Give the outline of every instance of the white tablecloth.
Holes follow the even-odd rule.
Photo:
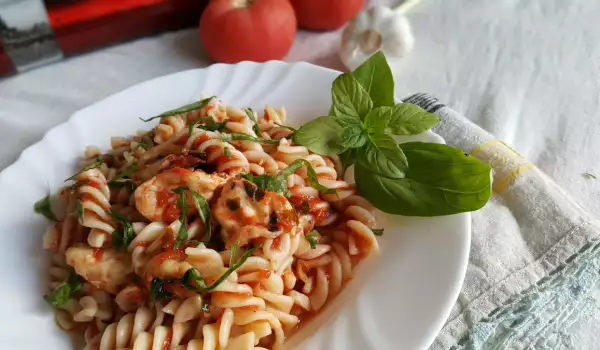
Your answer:
[[[527,1],[424,0],[409,13],[416,38],[416,48],[401,67],[395,67],[396,93],[401,98],[420,91],[428,92],[511,145],[550,176],[594,215],[600,214],[600,203],[597,199],[600,189],[600,56],[600,1],[531,0]],[[66,120],[72,113],[100,99],[139,82],[169,73],[209,65],[210,61],[200,46],[196,30],[184,30],[115,46],[12,77],[0,80],[0,170],[12,163],[23,149],[40,139],[49,128]],[[344,69],[335,52],[340,32],[318,33],[300,32],[286,61],[304,60],[336,69]],[[598,180],[584,177],[583,172],[599,175]]]

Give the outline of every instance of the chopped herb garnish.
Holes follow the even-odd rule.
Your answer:
[[[597,178],[596,176],[590,173],[584,173],[583,175],[588,178],[596,180]]]
[[[378,236],[382,236],[384,233],[384,229],[379,229],[371,228],[371,232],[372,231],[374,235]]]
[[[78,218],[80,223],[83,223],[84,217],[84,209],[83,202],[80,200],[78,200],[77,203],[77,210]]]
[[[217,122],[211,117],[203,117],[191,123],[188,127],[188,136],[192,136],[194,129],[200,129],[208,131],[221,131],[225,130],[226,125],[228,121],[221,122]]]
[[[227,199],[226,204],[231,211],[235,211],[239,209],[240,209],[240,198],[235,198],[231,199]]]
[[[250,141],[263,144],[279,144],[279,139],[274,140],[258,138],[250,135],[239,133],[233,133],[229,134],[225,134],[221,135],[221,139],[225,142],[236,141]]]
[[[155,278],[151,281],[150,290],[150,296],[151,300],[159,300],[171,298],[173,294],[165,288],[165,285],[172,283],[176,283],[181,282],[181,279],[174,278],[164,279]]]
[[[223,151],[225,156],[229,159],[231,159],[231,151],[229,147],[224,147]]]
[[[250,108],[246,108],[245,111],[246,114],[253,124],[253,130],[256,134],[257,136],[260,135],[260,128],[257,121],[255,117],[254,111]]]
[[[278,231],[278,218],[276,213],[274,212],[273,211],[270,215],[269,220],[269,231],[274,232]]]
[[[140,147],[146,150],[149,150],[153,145],[153,144],[152,140],[144,136],[138,143],[135,147],[132,148],[132,153],[136,151]]]
[[[104,161],[102,158],[98,157],[97,156],[95,162],[85,167],[80,171],[76,173],[70,177],[65,180],[65,182],[72,180],[75,180],[77,176],[86,171],[100,167],[103,163],[104,165]]]
[[[309,233],[305,235],[305,237],[309,243],[311,248],[312,249],[316,249],[316,244],[317,246],[318,241],[321,236],[319,232],[315,230],[314,230]]]
[[[185,194],[186,187],[179,187],[171,191],[179,195],[179,198],[177,202],[177,206],[180,211],[180,216],[179,221],[180,219],[181,224],[174,247],[174,248],[178,248],[185,243],[188,238],[187,225],[187,214],[188,210],[187,201]]]
[[[115,181],[120,179],[127,178],[139,170],[139,167],[136,161],[134,163],[120,173],[115,176],[112,181]]]
[[[325,194],[333,194],[337,193],[336,189],[332,188],[328,188],[320,184],[317,177],[316,173],[311,164],[307,160],[301,159],[297,159],[280,172],[277,176],[280,177],[286,178],[294,173],[304,165],[307,170],[307,174],[310,185],[318,191]]]
[[[188,289],[200,294],[204,294],[213,290],[229,277],[232,273],[244,264],[247,259],[251,256],[254,251],[262,247],[262,243],[249,249],[236,261],[235,260],[239,243],[236,241],[231,249],[229,266],[227,271],[222,275],[211,285],[207,285],[204,279],[200,274],[197,269],[193,268],[187,270],[183,278],[183,286]]]
[[[126,218],[118,213],[112,209],[107,212],[123,227],[114,230],[111,236],[112,240],[112,246],[118,251],[122,251],[126,250],[129,245],[135,237],[135,233],[131,224]]]
[[[254,199],[260,201],[264,195],[264,191],[265,190],[282,194],[286,196],[290,195],[285,177],[274,176],[270,175],[261,175],[257,176],[250,174],[241,174],[241,177],[255,184],[258,188],[258,189],[263,191],[260,195],[260,199]],[[259,194],[257,191],[257,195]]]
[[[195,192],[188,189],[190,192],[194,201],[194,205],[198,211],[198,215],[203,222],[205,227],[205,234],[203,240],[204,243],[208,243],[211,239],[212,234],[211,229],[211,216],[210,207],[208,201],[200,194]]]
[[[202,108],[216,96],[214,96],[189,104],[183,106],[163,113],[153,117],[146,119],[138,118],[145,122],[148,122],[158,118],[167,117],[181,114],[191,112],[198,109]]]
[[[65,306],[68,301],[75,292],[82,288],[83,283],[82,279],[72,270],[67,280],[59,285],[49,294],[44,296],[44,300],[50,304],[53,308],[59,308]]]
[[[128,178],[120,178],[122,179],[113,180],[109,181],[108,184],[109,188],[112,189],[121,188],[126,187],[124,188],[129,188],[130,191],[133,191],[136,187],[136,183],[132,180]]]
[[[53,212],[52,212],[50,196],[48,194],[47,196],[38,201],[34,204],[34,212],[44,216],[48,219],[53,221],[57,221],[57,218]]]

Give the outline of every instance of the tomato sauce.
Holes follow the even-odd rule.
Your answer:
[[[101,260],[104,253],[104,250],[100,249],[101,248],[96,248],[95,250],[94,248],[92,255],[96,261],[100,261]]]

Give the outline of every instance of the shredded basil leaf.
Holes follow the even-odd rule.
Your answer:
[[[139,167],[136,161],[133,164],[124,170],[120,173],[115,176],[112,181],[115,181],[124,178],[126,178],[133,174],[139,170]]]
[[[318,244],[318,240],[321,236],[319,232],[315,230],[314,230],[309,233],[306,234],[305,237],[309,243],[311,248],[312,249],[316,249],[316,245]]]
[[[50,293],[44,296],[44,300],[50,304],[53,308],[59,308],[65,306],[68,301],[75,292],[82,288],[83,282],[81,278],[72,270],[67,280],[59,285]]]
[[[193,268],[187,270],[184,275],[182,284],[186,288],[194,291],[199,294],[204,294],[213,290],[229,277],[232,273],[244,264],[247,259],[251,256],[254,251],[262,247],[262,243],[249,249],[235,262],[235,255],[237,255],[237,251],[239,244],[237,240],[232,247],[230,253],[230,262],[228,270],[222,275],[211,285],[207,285],[204,279],[200,274],[197,269]]]
[[[258,138],[250,135],[239,133],[232,133],[230,134],[225,134],[221,135],[221,139],[225,142],[236,141],[250,141],[262,144],[279,144],[280,140],[279,139],[273,140]]]
[[[384,230],[382,227],[381,229],[371,228],[371,232],[372,231],[374,235],[379,236],[383,236],[384,232]]]
[[[131,224],[127,219],[112,209],[109,209],[109,214],[123,227],[120,229],[115,229],[111,235],[112,245],[117,251],[122,251],[126,250],[129,245],[135,237],[135,233]]]
[[[167,299],[173,297],[172,293],[165,289],[165,285],[172,283],[177,283],[181,281],[181,279],[173,278],[167,279],[163,279],[155,278],[151,281],[150,290],[150,296],[151,300],[160,300]]]
[[[207,200],[200,194],[193,191],[189,190],[191,194],[194,201],[194,204],[198,212],[200,218],[203,222],[205,227],[205,234],[203,238],[203,243],[208,243],[211,239],[212,234],[211,229],[211,213],[209,204]]]
[[[296,130],[298,129],[292,128],[294,127],[284,125],[276,122],[272,122],[276,125],[280,127],[285,128],[294,132],[298,131]]]
[[[229,159],[231,159],[231,151],[229,147],[224,147],[223,151],[225,156]]]
[[[77,211],[79,222],[82,223],[84,219],[84,209],[83,204],[81,200],[80,199],[77,203]]]
[[[256,134],[258,137],[260,134],[260,128],[254,114],[254,112],[251,108],[247,108],[246,107],[245,112],[248,117],[253,123],[253,130]]]
[[[590,173],[586,173],[582,174],[586,177],[588,177],[588,178],[596,180],[597,178],[596,176]]]
[[[108,182],[108,185],[110,189],[122,188],[124,187],[129,188],[130,191],[132,191],[136,188],[136,184],[133,180],[126,178],[120,178],[122,179],[112,180]]]
[[[104,160],[97,156],[95,162],[85,167],[80,171],[71,176],[64,181],[66,182],[71,180],[75,180],[77,176],[86,171],[100,167],[103,163],[104,165]]]
[[[141,121],[148,122],[158,118],[167,117],[181,114],[191,112],[198,109],[202,108],[208,104],[216,96],[213,96],[208,98],[189,104],[183,106],[175,109],[164,112],[158,115],[147,119],[139,118]]]
[[[174,247],[175,248],[179,247],[185,243],[188,237],[187,226],[187,214],[188,212],[187,199],[185,195],[185,191],[189,189],[186,187],[179,187],[171,191],[179,195],[179,199],[178,200],[177,205],[180,211],[180,219],[181,224]]]
[[[55,215],[52,211],[51,204],[50,195],[47,195],[47,196],[38,201],[34,204],[34,212],[44,216],[48,219],[53,221],[57,221],[57,217]]]
[[[226,128],[227,121],[221,122],[217,122],[211,117],[203,117],[195,121],[188,126],[188,136],[191,137],[195,128],[196,128],[208,131],[222,131]],[[207,123],[201,123],[205,121]]]
[[[317,177],[316,173],[311,164],[307,161],[303,159],[297,159],[280,172],[277,176],[285,178],[290,175],[294,173],[304,165],[306,166],[307,170],[307,174],[309,181],[310,185],[318,191],[325,194],[335,194],[337,193],[336,189],[332,188],[328,188],[320,184]]]

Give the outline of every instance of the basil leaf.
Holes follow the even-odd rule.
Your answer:
[[[365,128],[369,134],[381,134],[386,133],[386,129],[391,119],[393,110],[392,107],[377,107],[370,111],[365,118],[364,123]]]
[[[204,279],[195,268],[191,268],[186,271],[183,278],[183,286],[188,289],[193,290],[200,294],[204,294],[213,290],[229,277],[234,271],[241,267],[252,254],[256,250],[261,248],[263,244],[261,243],[258,245],[249,249],[236,261],[234,261],[236,254],[237,256],[238,243],[237,240],[231,248],[230,257],[230,263],[227,271],[217,279],[214,283],[209,286],[206,283]]]
[[[189,104],[183,106],[172,110],[170,110],[158,115],[147,119],[138,118],[145,122],[148,122],[158,118],[167,117],[181,114],[191,112],[198,109],[202,108],[208,104],[215,96],[214,96]]]
[[[405,103],[401,103],[394,106],[389,124],[389,128],[394,135],[416,135],[430,129],[440,121],[438,117],[435,114],[427,112],[417,105]]]
[[[47,195],[47,196],[38,201],[34,204],[34,212],[41,215],[45,216],[48,219],[53,221],[57,221],[57,217],[55,215],[52,211],[51,204],[50,195]]]
[[[77,211],[79,222],[82,223],[84,219],[84,209],[83,204],[81,200],[80,199],[77,203]]]
[[[316,245],[318,244],[318,238],[322,237],[321,236],[319,232],[315,230],[311,232],[306,234],[305,237],[309,243],[311,248],[312,249],[316,249]]]
[[[187,199],[185,195],[185,191],[189,189],[186,187],[179,187],[172,190],[172,191],[180,196],[177,202],[177,206],[180,211],[180,216],[179,221],[180,219],[181,225],[173,248],[178,248],[186,242],[188,238],[187,225],[187,214],[188,212]]]
[[[270,175],[263,175],[257,176],[250,174],[241,174],[241,177],[255,184],[257,188],[263,191],[262,195],[258,192],[254,192],[255,197],[252,198],[255,200],[261,200],[264,195],[264,190],[266,190],[282,194],[286,196],[290,195],[285,177],[277,177]]]
[[[342,134],[342,141],[341,146],[345,148],[358,148],[364,145],[367,141],[367,136],[363,127],[362,124],[352,124],[344,126],[344,130]]]
[[[155,278],[151,281],[150,290],[150,296],[151,300],[158,300],[167,299],[173,297],[173,294],[169,291],[165,289],[165,285],[172,283],[177,283],[181,281],[181,279],[173,278],[167,279],[163,279]]]
[[[250,135],[239,133],[233,133],[229,134],[225,134],[221,135],[221,139],[226,142],[234,141],[239,140],[246,141],[250,141],[263,144],[279,144],[280,140],[279,139],[275,140],[271,140],[259,138]]]
[[[126,218],[118,213],[111,208],[108,213],[122,226],[121,229],[116,229],[112,232],[111,237],[112,246],[118,251],[125,251],[128,247],[135,237],[135,233],[131,224]]]
[[[205,198],[200,194],[190,190],[195,206],[198,211],[198,215],[203,222],[205,227],[205,235],[203,239],[204,244],[210,241],[212,233],[211,230],[211,213],[209,204]]]
[[[109,188],[112,189],[122,188],[124,187],[129,188],[130,191],[134,191],[136,187],[136,183],[132,180],[127,178],[120,178],[122,179],[113,180],[109,181],[108,184]]]
[[[352,75],[360,84],[368,94],[372,101],[374,106],[394,106],[394,81],[392,73],[384,54],[380,51],[378,51],[351,73]]]
[[[247,108],[244,110],[249,119],[252,121],[253,125],[253,131],[257,134],[255,135],[259,136],[261,132],[257,121],[255,117],[254,112],[251,108]]]
[[[358,149],[348,149],[339,155],[340,160],[342,164],[342,168],[341,179],[345,178],[345,174],[348,168],[353,165],[355,164],[357,155]]]
[[[120,179],[126,178],[133,174],[139,170],[139,167],[136,161],[134,163],[120,173],[119,173],[110,181],[116,181]]]
[[[104,165],[104,160],[98,157],[97,157],[94,163],[91,164],[85,167],[80,171],[74,174],[65,180],[65,182],[72,180],[75,180],[77,176],[86,171],[100,167],[103,163]]]
[[[64,282],[59,285],[49,294],[44,296],[44,300],[50,304],[53,308],[59,308],[65,306],[72,294],[82,288],[83,282],[81,278],[72,270],[69,275],[68,279]]]
[[[343,151],[341,135],[343,131],[343,128],[331,118],[327,116],[322,116],[307,123],[294,132],[292,138],[295,143],[307,147],[311,152],[323,155],[327,155],[332,156]]]
[[[439,216],[477,210],[484,206],[491,194],[491,179],[490,174],[491,168],[473,157],[464,155],[461,151],[445,145],[425,143],[413,143],[400,145],[405,149],[410,166],[403,179],[397,179],[387,178],[376,173],[369,168],[357,163],[355,170],[356,184],[361,194],[377,208],[388,213],[409,216]]]
[[[348,117],[362,120],[373,107],[373,103],[369,95],[365,90],[352,75],[348,73],[345,73],[341,75],[334,81],[332,89],[333,101],[330,115],[341,117]]]
[[[226,125],[228,122],[227,121],[221,122],[217,122],[211,117],[204,117],[198,119],[190,124],[188,127],[188,137],[192,135],[195,128],[210,131],[221,131],[225,130]],[[206,123],[202,122],[206,121]]]
[[[298,130],[293,127],[285,125],[275,122],[273,122],[274,124],[278,126],[292,131],[295,132]]]
[[[444,144],[417,142],[402,143],[399,147],[403,150],[410,165],[406,175],[407,178],[417,179],[421,182],[431,186],[449,191],[463,193],[477,193],[490,187],[490,175],[491,167],[472,156],[465,154],[462,150]]]
[[[288,176],[294,173],[304,165],[307,169],[307,174],[310,185],[314,188],[321,193],[328,194],[335,194],[337,193],[336,189],[332,188],[328,188],[320,184],[318,181],[317,175],[312,166],[309,162],[303,159],[297,159],[280,172],[277,177],[284,179]]]
[[[380,229],[371,228],[371,232],[372,231],[374,235],[379,236],[383,236],[384,232],[384,228]]]
[[[384,134],[373,134],[369,136],[369,142],[363,147],[358,150],[357,155],[357,163],[369,169],[373,172],[389,178],[403,178],[408,167],[407,159],[395,140],[390,135]]]

